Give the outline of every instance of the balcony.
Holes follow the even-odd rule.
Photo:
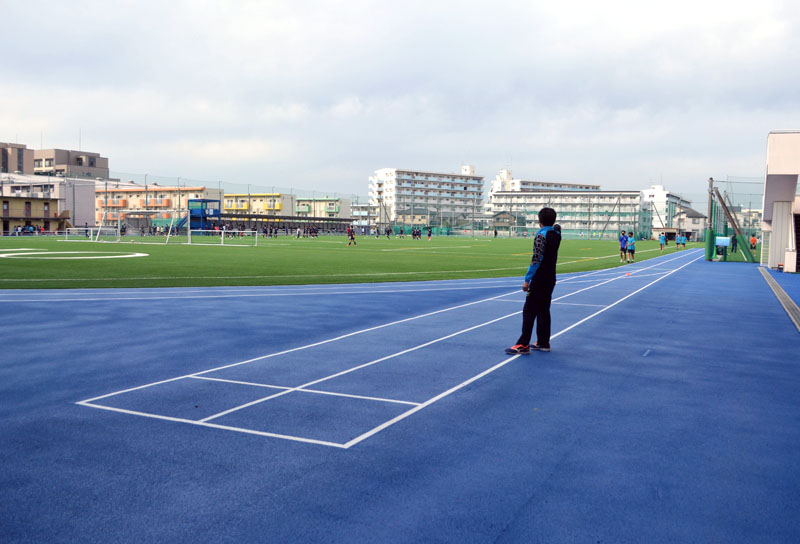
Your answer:
[[[273,205],[265,204],[264,208],[265,210],[274,211],[280,211],[284,208],[283,207],[281,202],[278,202]]]
[[[139,199],[140,206],[149,208],[154,207],[168,207],[171,203],[171,199],[156,199],[150,198],[152,199]]]
[[[242,203],[238,204],[234,204],[229,206],[227,205],[224,206],[224,210],[229,211],[248,211],[249,209],[249,203]]]
[[[310,212],[310,206],[308,205],[299,205],[295,207],[295,212],[298,213],[306,213]]]

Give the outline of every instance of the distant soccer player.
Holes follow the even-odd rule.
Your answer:
[[[432,233],[432,228],[430,227],[428,227],[427,231],[428,241],[431,241]]]
[[[659,236],[659,240],[661,253],[663,253],[666,240],[666,237],[664,233],[662,232]]]
[[[514,346],[504,349],[507,354],[528,354],[531,350],[549,352],[551,325],[550,309],[552,294],[556,281],[556,265],[561,238],[560,233],[553,228],[556,218],[555,210],[545,207],[539,211],[539,229],[534,238],[532,259],[521,289],[527,293],[523,311],[522,333]],[[534,321],[537,326],[537,342],[531,345],[530,341],[532,336]]]
[[[628,263],[633,263],[635,259],[635,238],[632,232],[628,232],[626,248],[627,252]]]
[[[348,236],[349,240],[347,245],[348,247],[352,244],[351,243],[355,246],[357,246],[357,243],[355,239],[355,229],[349,227],[348,230]]]
[[[623,230],[620,235],[618,239],[620,246],[620,262],[625,263],[627,259],[627,244],[628,238],[625,231]]]

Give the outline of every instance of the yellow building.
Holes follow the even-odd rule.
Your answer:
[[[52,198],[46,198],[11,196],[3,195],[2,200],[2,229],[3,235],[8,235],[13,233],[16,227],[33,227],[38,230],[42,228],[49,233],[63,227],[59,227],[58,199]]]
[[[229,214],[250,215],[286,215],[284,211],[291,213],[291,201],[292,195],[287,195],[280,193],[225,193],[223,200],[223,213]]]

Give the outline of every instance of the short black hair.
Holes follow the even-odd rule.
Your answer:
[[[561,226],[558,224],[554,224],[553,226],[554,230],[560,233],[561,231]]]
[[[555,210],[549,207],[545,207],[540,210],[538,215],[539,221],[543,226],[553,226],[556,220],[557,215]]]

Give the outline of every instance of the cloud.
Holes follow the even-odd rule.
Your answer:
[[[38,2],[36,11],[18,2],[4,7],[5,30],[0,39],[6,51],[0,93],[13,108],[0,109],[1,140],[19,135],[21,141],[37,147],[42,131],[46,147],[77,147],[77,131],[82,130],[84,146],[109,156],[113,169],[245,182],[253,178],[271,183],[366,194],[366,178],[374,169],[390,166],[452,171],[467,161],[489,178],[512,161],[516,176],[602,183],[610,188],[637,188],[663,178],[668,187],[689,187],[711,175],[759,175],[763,169],[764,140],[769,130],[800,125],[800,72],[792,68],[800,62],[800,7],[788,1],[682,0],[658,4],[630,0],[469,2],[270,1],[202,2]]]

